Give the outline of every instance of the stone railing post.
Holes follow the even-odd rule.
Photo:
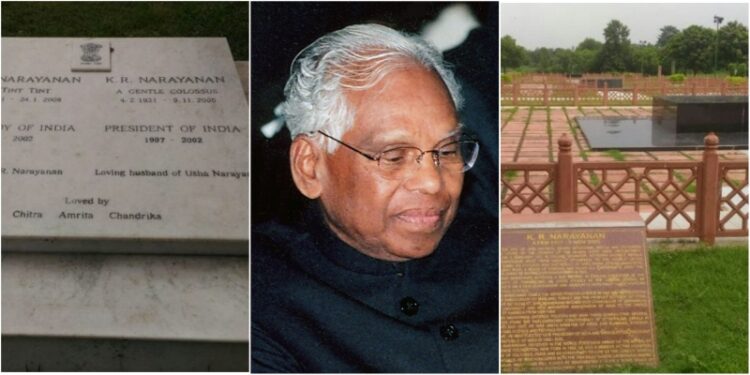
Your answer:
[[[579,105],[579,87],[577,83],[574,87],[574,106],[578,107]]]
[[[638,92],[638,87],[637,85],[633,87],[632,92],[632,105],[635,106],[638,104],[638,98],[639,90]]]
[[[720,94],[721,96],[725,96],[726,94],[726,82],[721,82],[720,85]]]
[[[515,106],[518,106],[518,103],[520,90],[519,86],[521,85],[517,82],[513,82],[513,98],[512,98],[514,107]]]
[[[555,194],[556,206],[556,212],[576,212],[576,197],[575,186],[577,179],[573,164],[573,156],[571,151],[572,145],[572,141],[565,132],[558,141],[559,149],[556,176]]]
[[[719,157],[717,152],[719,141],[718,137],[712,131],[704,139],[704,149],[702,161],[702,179],[701,188],[699,194],[696,198],[700,203],[699,222],[700,238],[702,242],[710,245],[714,244],[718,228],[720,197],[721,193],[720,188],[720,184]]]
[[[604,106],[608,106],[608,84],[605,80],[604,82],[603,89],[603,104]]]
[[[543,88],[543,104],[544,106],[548,106],[549,104],[549,95],[548,86],[545,78],[545,82]]]

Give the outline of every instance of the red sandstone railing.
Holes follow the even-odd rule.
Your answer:
[[[524,213],[633,211],[641,213],[647,226],[647,236],[656,238],[697,237],[706,243],[713,244],[716,237],[748,236],[748,165],[746,161],[720,161],[717,152],[719,138],[712,133],[706,136],[702,160],[692,161],[667,161],[605,162],[573,161],[570,138],[564,134],[558,141],[559,150],[557,162],[541,163],[501,163],[502,204],[503,214]]]
[[[605,81],[600,89],[581,83],[592,77],[584,77],[579,80],[568,79],[563,76],[535,76],[515,79],[513,83],[501,84],[501,104],[506,106],[510,105],[519,106],[564,106],[597,105],[605,106],[614,105],[651,105],[651,101],[654,96],[672,95],[689,96],[707,95],[714,96],[739,95],[748,95],[747,83],[733,84],[723,79],[711,77],[688,77],[683,83],[675,84],[664,78],[649,77],[623,78],[623,88],[610,88]]]

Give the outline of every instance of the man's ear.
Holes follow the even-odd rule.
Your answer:
[[[322,163],[322,151],[315,145],[313,140],[305,136],[298,136],[293,141],[290,148],[290,163],[292,175],[295,184],[299,191],[308,198],[315,199],[321,195],[322,187],[320,169],[320,163]]]

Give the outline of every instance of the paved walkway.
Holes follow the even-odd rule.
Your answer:
[[[575,161],[699,161],[702,157],[702,151],[635,151],[631,152],[609,151],[591,151],[582,133],[574,120],[576,116],[631,116],[642,117],[651,115],[651,107],[506,107],[501,112],[501,162],[545,163],[557,161],[557,141],[565,132],[573,139],[572,150]],[[649,229],[665,229],[669,221],[674,229],[689,229],[689,220],[695,217],[694,203],[681,207],[687,200],[680,195],[676,186],[663,187],[671,182],[667,170],[648,173],[654,182],[641,182],[640,189],[642,194],[664,189],[664,196],[657,196],[658,200],[668,203],[667,196],[681,209],[688,218],[678,215],[670,221],[664,215],[658,214],[649,225]],[[609,205],[620,211],[637,210],[633,203],[622,203],[619,198],[605,183],[613,185],[627,176],[628,170],[608,171],[606,175],[599,171],[588,174],[587,182],[601,195],[607,196]],[[693,171],[686,169],[674,171],[671,180],[673,184],[681,187],[693,199],[696,185],[690,182]],[[746,150],[719,150],[720,161],[734,160],[747,162],[748,155]],[[600,207],[603,202],[595,196],[589,196],[588,204],[593,211],[612,211],[611,207]],[[634,198],[635,184],[625,184],[618,192],[627,200]],[[530,184],[543,184],[547,177],[546,172],[531,172],[529,178]],[[729,178],[736,184],[747,180],[747,171],[730,171]],[[742,228],[742,217],[733,214],[726,226],[729,230]],[[637,209],[646,220],[656,209],[650,204],[642,204]],[[506,182],[510,179],[514,185],[522,183],[525,176],[519,174],[504,174]],[[592,191],[579,181],[578,196],[580,202]],[[734,193],[732,200],[734,205],[743,205],[743,200]],[[676,206],[665,206],[666,215],[679,211]],[[726,182],[722,190],[725,197],[730,195],[732,190]],[[725,203],[722,207],[722,216],[732,211]],[[526,199],[535,194],[527,189],[523,194]],[[742,211],[746,216],[748,207],[745,203]],[[516,199],[510,204],[520,204],[521,199]],[[509,209],[505,206],[502,213],[510,213]],[[543,203],[538,197],[533,203]],[[550,186],[543,193],[549,194]],[[508,189],[503,189],[504,198]],[[742,191],[747,195],[747,187]],[[642,169],[633,172],[641,173]]]
[[[549,107],[504,107],[501,114],[501,162],[542,162],[555,161],[557,156],[557,140],[565,133],[574,138],[573,146],[574,160],[603,161],[614,161],[623,156],[627,161],[670,160],[700,160],[703,151],[643,151],[615,153],[603,151],[591,151],[574,118],[580,116],[651,116],[651,107]],[[747,150],[719,150],[721,160],[748,160]]]

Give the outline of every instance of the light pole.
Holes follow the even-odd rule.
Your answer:
[[[716,35],[715,46],[714,67],[714,74],[715,74],[717,70],[718,48],[719,36],[718,32],[719,30],[719,26],[723,21],[724,17],[716,16],[715,14],[714,18],[714,22],[716,25]]]

